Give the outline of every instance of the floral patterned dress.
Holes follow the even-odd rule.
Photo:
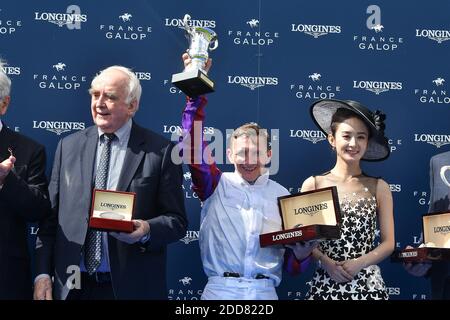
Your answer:
[[[377,210],[376,189],[378,179],[362,175],[355,177],[345,183],[339,182],[330,172],[320,176],[316,176],[316,189],[334,185],[337,186],[342,216],[341,225],[341,237],[337,240],[330,240],[321,242],[319,249],[330,258],[336,261],[343,261],[357,258],[367,253],[375,248],[375,240],[377,233]],[[317,268],[312,280],[308,282],[310,289],[305,298],[312,300],[318,299],[333,300],[377,300],[388,299],[386,287],[380,272],[380,268],[376,265],[371,265],[361,270],[352,281],[341,283],[336,283],[323,268]]]

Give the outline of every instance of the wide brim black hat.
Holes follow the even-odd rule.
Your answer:
[[[379,111],[373,112],[369,109],[358,102],[350,100],[325,99],[316,101],[311,107],[310,112],[312,117],[316,125],[326,134],[331,134],[331,121],[333,116],[338,109],[343,108],[347,109],[353,112],[364,121],[371,132],[371,137],[368,142],[368,146],[362,160],[371,161],[382,161],[389,157],[390,153],[390,149],[388,144],[388,140],[384,135],[384,123],[385,115]]]

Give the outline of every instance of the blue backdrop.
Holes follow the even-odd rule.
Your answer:
[[[170,83],[171,75],[182,70],[180,55],[189,46],[179,25],[185,13],[190,13],[196,24],[214,29],[218,34],[219,48],[211,54],[215,64],[210,74],[218,90],[209,96],[206,126],[224,131],[253,120],[270,129],[279,129],[280,167],[274,179],[296,193],[305,177],[328,170],[334,164],[334,156],[309,116],[309,105],[318,98],[337,98],[358,100],[374,109],[382,109],[387,115],[387,132],[393,154],[386,162],[364,164],[364,170],[373,175],[380,175],[391,184],[395,205],[396,240],[398,248],[417,242],[421,227],[421,215],[426,212],[429,195],[428,174],[429,157],[449,149],[450,98],[447,94],[449,71],[447,60],[450,53],[450,2],[434,0],[415,3],[408,1],[294,1],[230,0],[225,2],[207,1],[152,1],[146,0],[124,1],[52,1],[48,0],[34,1],[3,1],[0,5],[0,55],[10,63],[5,69],[13,81],[10,110],[4,120],[8,125],[46,145],[50,170],[57,141],[64,136],[91,125],[89,84],[96,72],[112,64],[126,65],[137,72],[143,87],[141,107],[135,118],[140,124],[168,137],[179,130],[180,118],[185,99]],[[190,177],[185,175],[184,188],[190,225],[186,238],[169,247],[169,299],[198,299],[206,282],[199,255],[198,238],[200,204],[190,188]],[[392,299],[421,299],[429,297],[426,280],[411,277],[398,265],[385,261],[380,265]],[[278,291],[280,299],[303,299],[310,272],[294,279],[286,274]],[[37,228],[30,226],[31,241]],[[224,165],[220,169],[232,171],[232,166]]]

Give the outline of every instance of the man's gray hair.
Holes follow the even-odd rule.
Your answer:
[[[139,80],[135,74],[132,70],[124,66],[114,65],[100,71],[94,78],[91,83],[91,88],[102,73],[108,71],[113,70],[117,70],[122,72],[126,74],[129,78],[128,85],[128,95],[125,103],[130,103],[135,100],[137,101],[137,110],[139,106],[139,103],[142,91],[142,88]]]
[[[11,85],[11,81],[10,79],[3,68],[6,64],[4,61],[0,60],[0,99],[2,99],[10,95]]]

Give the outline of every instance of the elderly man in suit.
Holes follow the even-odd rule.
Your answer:
[[[20,134],[11,130],[0,120],[0,252],[0,299],[32,299],[32,288],[30,264],[30,258],[27,245],[27,222],[33,222],[43,218],[50,213],[50,203],[48,197],[47,182],[45,174],[46,162],[45,150],[43,146]],[[10,98],[11,81],[1,68],[2,64],[0,62],[0,115],[4,116],[8,109]]]
[[[35,280],[34,299],[72,299],[166,299],[166,245],[184,237],[187,225],[182,188],[182,168],[171,161],[172,143],[153,132],[137,125],[132,119],[139,106],[141,87],[136,75],[129,69],[119,66],[112,66],[102,71],[93,80],[91,86],[91,111],[95,126],[68,136],[60,141],[56,152],[49,189],[53,215],[40,225],[37,244],[37,276]],[[137,193],[133,217],[134,229],[133,233],[101,232],[87,227],[93,189],[98,187],[99,178],[105,182],[106,189]],[[77,287],[72,276],[79,266],[81,285]],[[108,157],[108,169],[104,168],[104,157]],[[54,274],[53,293],[50,278]]]
[[[431,192],[429,212],[444,212],[450,210],[450,202],[449,198],[450,194],[450,152],[445,152],[432,157],[430,161],[430,188]],[[411,274],[417,276],[425,276],[429,278],[431,283],[431,295],[432,299],[443,299],[450,300],[450,263],[447,261],[439,261],[432,264],[426,263],[412,264],[410,263],[405,265],[406,270]]]

